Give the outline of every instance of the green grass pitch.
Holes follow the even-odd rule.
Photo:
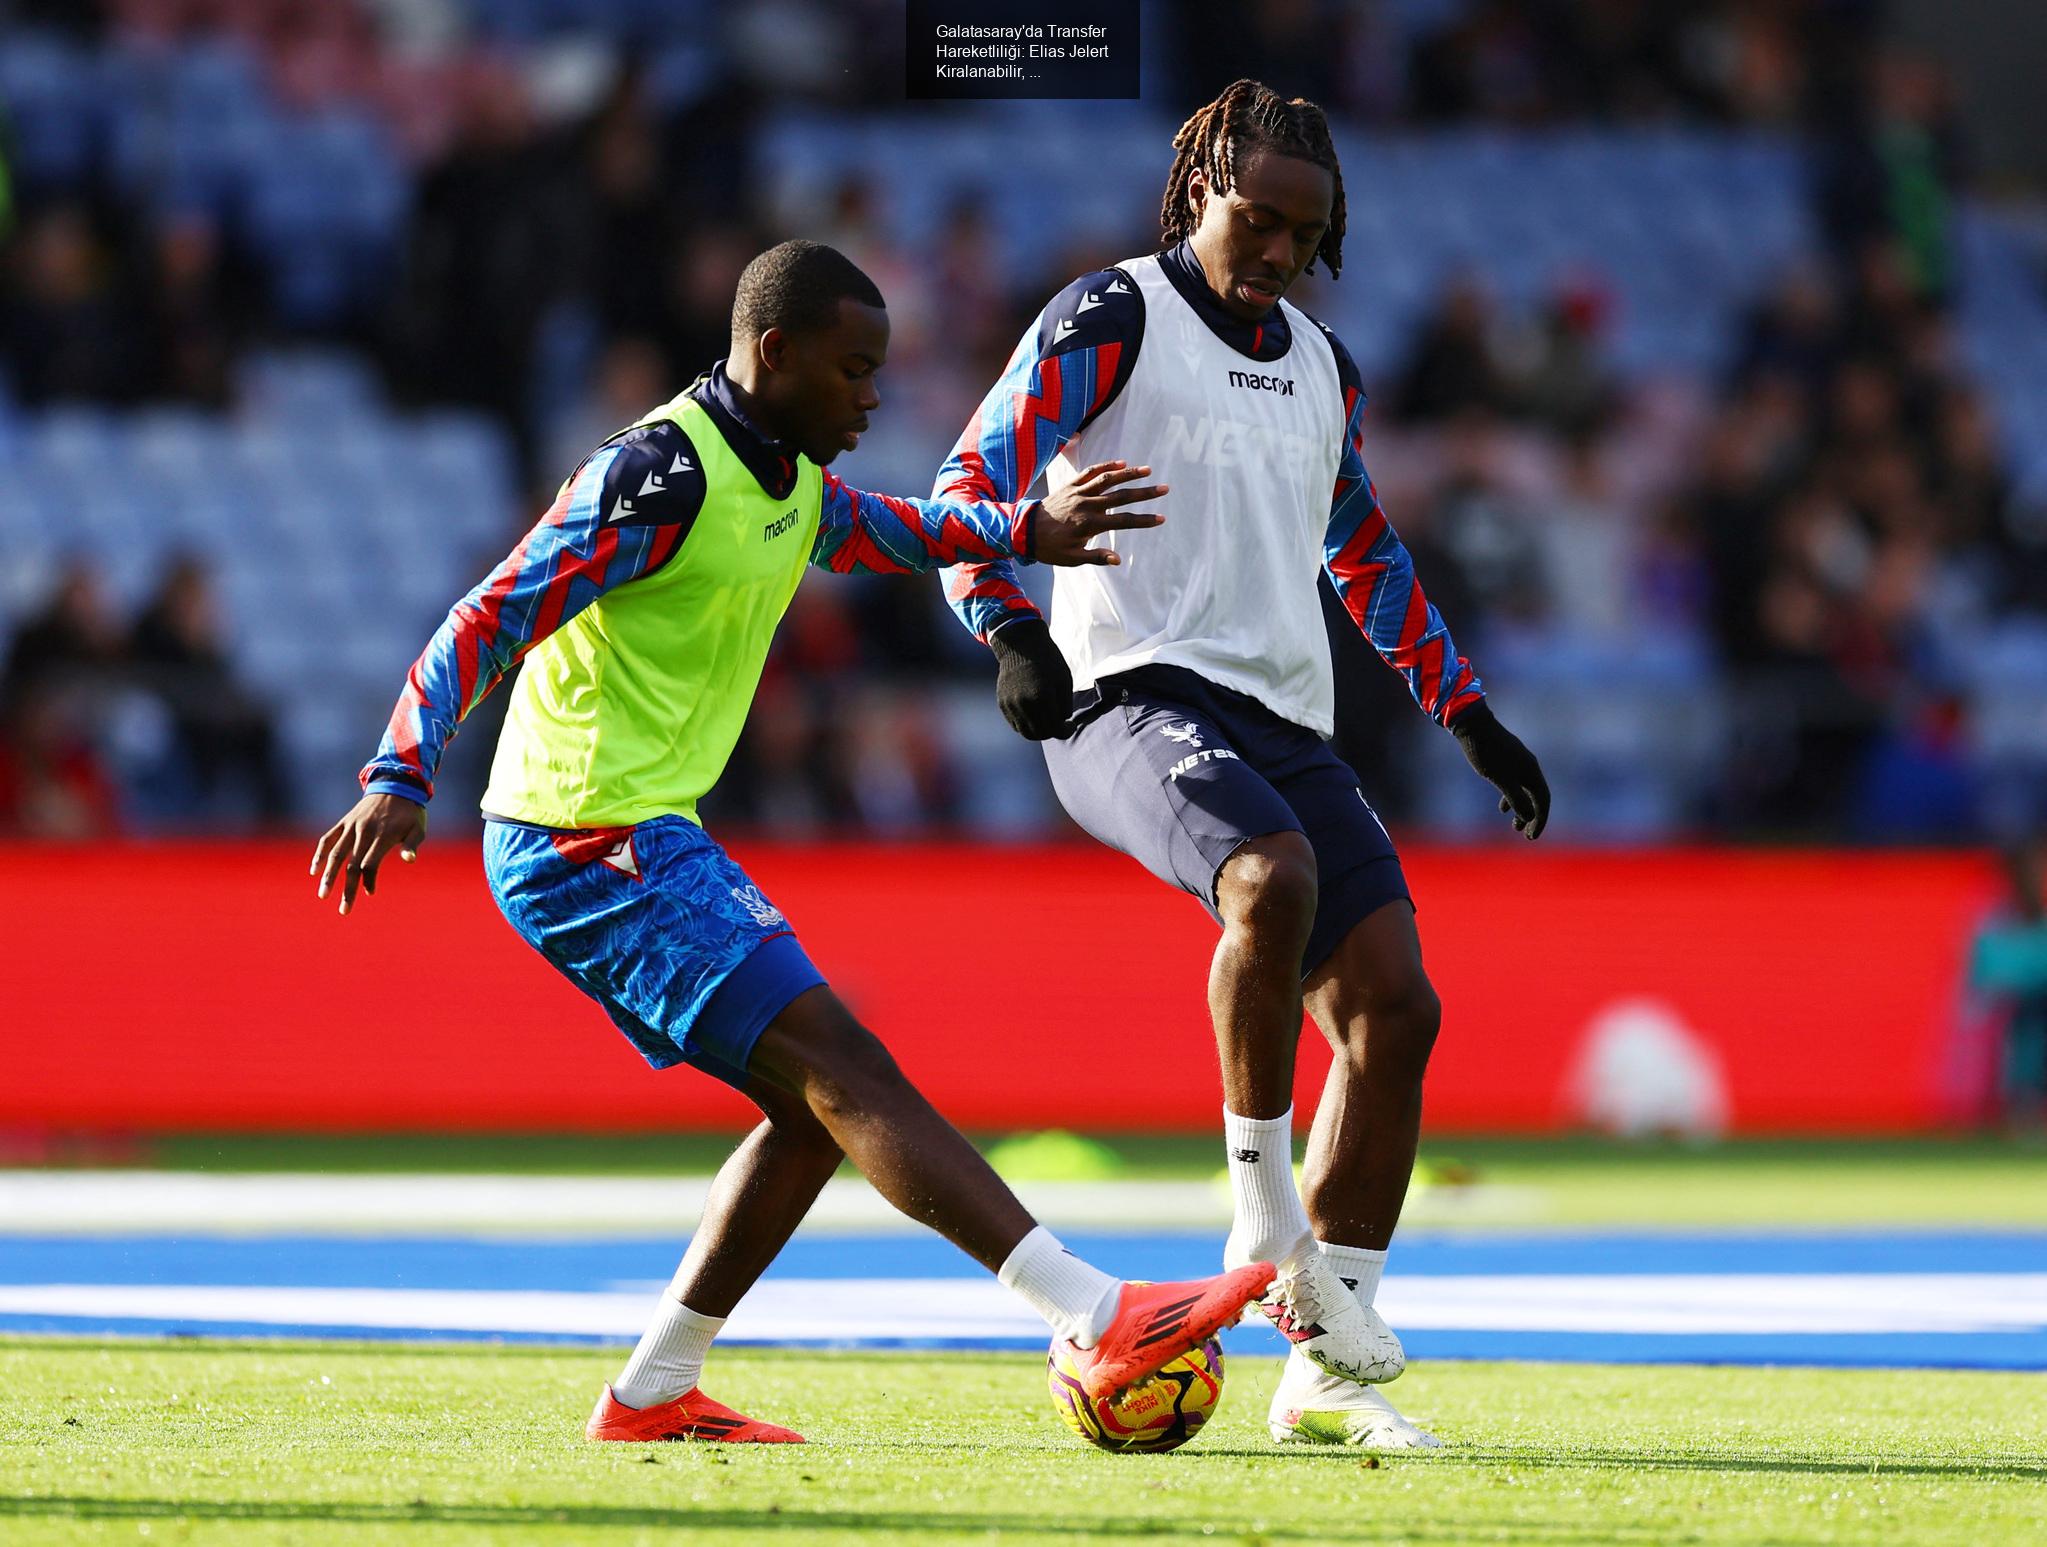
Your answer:
[[[373,1345],[63,1342],[0,1340],[0,1540],[12,1547],[71,1542],[403,1544],[1123,1542],[1138,1538],[1220,1542],[1831,1543],[1997,1544],[2047,1541],[2047,1376],[1983,1373],[1437,1363],[1415,1369],[1392,1392],[1453,1445],[1439,1455],[1370,1457],[1339,1449],[1283,1450],[1266,1442],[1262,1421],[1278,1360],[1234,1359],[1219,1415],[1190,1447],[1169,1456],[1106,1456],[1089,1451],[1057,1423],[1032,1356],[718,1352],[710,1387],[724,1399],[807,1430],[807,1447],[599,1446],[581,1441],[579,1427],[616,1351]]]

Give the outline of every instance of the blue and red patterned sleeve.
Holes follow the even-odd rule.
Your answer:
[[[1028,558],[1035,502],[1001,502],[977,499],[923,500],[858,491],[828,471],[824,473],[820,524],[811,555],[812,564],[837,572],[904,574],[975,561],[1007,562],[1013,558]]]
[[[461,720],[529,650],[605,593],[657,570],[677,552],[702,506],[706,484],[694,448],[682,428],[666,421],[636,429],[592,454],[566,482],[551,508],[486,579],[454,606],[411,668],[377,754],[359,776],[365,790],[427,802],[442,755]]]
[[[1346,411],[1345,439],[1324,544],[1324,563],[1346,610],[1385,662],[1403,676],[1421,709],[1444,726],[1483,697],[1483,687],[1469,661],[1458,653],[1443,619],[1421,590],[1410,556],[1386,516],[1361,455],[1365,399],[1356,365],[1332,332],[1322,328],[1336,355]]]
[[[1054,456],[1114,400],[1134,368],[1144,328],[1143,301],[1135,285],[1117,269],[1107,269],[1081,277],[1052,299],[1020,342],[1002,374],[980,405],[936,478],[936,498],[1012,501],[1021,500]],[[1039,614],[1018,583],[1012,563],[1000,561],[960,564],[948,577],[947,600],[963,624],[985,643],[1002,623]]]

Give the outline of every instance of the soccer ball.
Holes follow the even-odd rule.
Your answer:
[[[1098,1448],[1113,1452],[1162,1452],[1174,1450],[1192,1438],[1216,1409],[1223,1390],[1223,1355],[1218,1341],[1213,1338],[1167,1364],[1156,1374],[1113,1398],[1089,1399],[1079,1373],[1062,1354],[1062,1345],[1055,1340],[1048,1359],[1048,1381],[1055,1408],[1067,1426]]]

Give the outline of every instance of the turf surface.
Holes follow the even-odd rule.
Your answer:
[[[1410,1373],[1392,1393],[1454,1446],[1429,1456],[1281,1450],[1266,1442],[1261,1421],[1278,1361],[1234,1360],[1221,1413],[1192,1447],[1168,1457],[1108,1457],[1084,1449],[1051,1415],[1040,1362],[1029,1355],[719,1353],[712,1389],[727,1400],[807,1429],[813,1444],[783,1449],[586,1445],[576,1431],[616,1352],[333,1345],[0,1342],[0,1538],[12,1547],[61,1542],[575,1543],[788,1541],[934,1543],[966,1539],[1115,1542],[1143,1536],[1226,1541],[1964,1543],[2047,1541],[2047,1375],[1435,1363]]]

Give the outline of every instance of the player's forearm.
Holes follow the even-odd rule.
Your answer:
[[[1006,562],[961,565],[949,571],[946,597],[949,607],[965,628],[986,645],[998,627],[1011,621],[1042,616],[1019,583],[1014,565]]]
[[[1029,558],[1037,502],[923,500],[851,489],[827,474],[824,511],[812,562],[836,572],[913,573],[970,562]]]
[[[429,801],[441,757],[465,715],[490,692],[517,659],[516,642],[487,636],[469,598],[453,609],[409,671],[377,752],[359,776],[366,791]]]
[[[1470,662],[1459,654],[1441,614],[1425,597],[1408,564],[1389,564],[1370,587],[1331,574],[1346,609],[1384,662],[1402,675],[1420,709],[1445,726],[1483,697],[1483,686]]]
[[[1422,710],[1444,726],[1483,697],[1483,687],[1469,661],[1459,655],[1443,618],[1422,592],[1410,555],[1391,527],[1367,479],[1361,479],[1352,500],[1340,499],[1325,548],[1325,564],[1344,608],[1385,662],[1401,674]]]

